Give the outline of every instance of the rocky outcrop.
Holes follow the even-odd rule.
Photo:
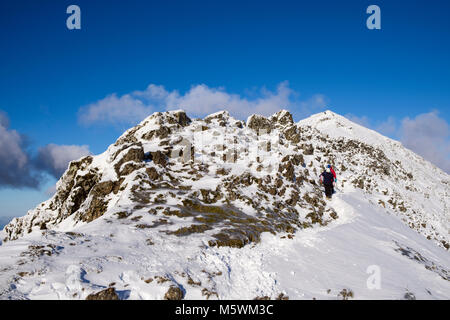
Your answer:
[[[210,124],[214,122],[218,124],[219,126],[224,127],[226,126],[229,121],[230,117],[228,111],[222,111],[210,115],[206,117],[205,118],[204,120],[206,124]]]
[[[391,161],[380,148],[354,139],[342,138],[334,139],[311,126],[295,124],[289,111],[283,110],[270,117],[255,115],[249,117],[246,123],[235,119],[225,110],[200,119],[191,120],[183,111],[157,112],[123,134],[103,155],[86,157],[71,163],[59,182],[55,196],[21,218],[15,219],[5,227],[8,240],[13,240],[35,230],[49,230],[71,216],[74,223],[91,222],[110,213],[124,221],[144,216],[143,209],[159,220],[153,223],[139,223],[137,228],[154,230],[173,237],[188,237],[192,234],[206,233],[209,246],[222,246],[241,247],[252,242],[258,242],[263,232],[293,234],[296,230],[325,225],[340,217],[322,199],[322,189],[317,180],[327,164],[332,164],[338,172],[341,184],[352,185],[368,193],[382,193],[383,197],[376,201],[385,209],[399,213],[409,221],[417,220],[419,208],[412,209],[412,203],[391,190],[380,190],[379,182],[387,180],[394,187],[401,181],[414,180],[414,176],[399,163]],[[448,240],[432,230],[426,235],[448,248]],[[189,223],[178,229],[174,228],[172,219],[182,219]],[[420,231],[429,225],[424,220],[410,226]],[[326,113],[317,123],[322,123],[333,118],[333,114]],[[130,217],[137,211],[141,213],[136,217]],[[340,120],[335,126],[344,126]],[[345,128],[351,132],[351,125]],[[411,184],[408,189],[417,188]]]
[[[282,132],[285,138],[293,144],[295,145],[299,143],[301,141],[301,137],[298,129],[297,126],[290,126]]]
[[[86,300],[119,300],[119,297],[116,292],[114,288],[110,288],[103,290],[94,294],[91,294],[86,297]]]
[[[27,233],[32,232],[33,228],[46,229],[60,222],[78,210],[87,198],[92,189],[100,179],[100,174],[96,168],[91,167],[93,157],[89,156],[76,161],[72,161],[69,165],[69,167],[63,175],[57,185],[57,190],[54,196],[48,201],[42,204],[35,209],[30,211],[25,217],[14,219],[10,224],[5,227],[8,240],[13,240]]]
[[[165,300],[181,300],[184,298],[184,294],[181,288],[180,288],[176,286],[171,286],[166,293],[164,297]]]
[[[285,126],[289,125],[289,126],[294,124],[293,117],[291,113],[286,110],[282,110],[270,117],[270,120],[279,124],[280,125]]]
[[[145,157],[143,148],[141,143],[137,143],[126,147],[119,151],[113,159],[120,159],[115,163],[114,168],[118,176],[123,176],[127,175],[136,170],[144,166],[142,163]]]
[[[270,133],[273,127],[273,123],[270,120],[263,116],[259,115],[253,115],[248,118],[247,123],[247,127],[253,130],[259,134],[262,132]]]
[[[178,111],[172,114],[175,119],[175,123],[176,123],[184,127],[188,126],[192,121],[186,114],[184,111]]]
[[[172,130],[168,127],[164,126],[160,126],[158,129],[150,131],[144,134],[142,137],[145,140],[151,140],[154,138],[164,139],[168,137],[171,134]]]
[[[167,162],[167,157],[164,153],[160,151],[155,151],[157,152],[151,152],[151,158],[150,158],[153,162],[154,164],[159,165],[163,167],[165,167]]]
[[[117,190],[120,185],[120,181],[111,182],[113,181],[107,181],[96,184],[92,189],[89,195],[89,198],[85,205],[86,208],[79,213],[77,218],[85,222],[90,222],[102,216],[106,212],[108,205],[107,196],[111,194],[113,190]]]

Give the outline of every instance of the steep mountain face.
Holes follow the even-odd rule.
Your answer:
[[[325,225],[337,217],[336,213],[324,203],[320,189],[313,181],[308,169],[302,170],[306,163],[303,154],[292,148],[291,137],[279,139],[283,131],[289,132],[297,130],[289,113],[283,111],[268,119],[258,116],[249,117],[248,126],[234,119],[226,112],[210,115],[203,120],[191,121],[183,111],[166,113],[156,113],[136,127],[129,130],[102,155],[95,157],[86,157],[78,161],[72,162],[58,184],[55,196],[22,218],[15,220],[5,228],[8,240],[13,240],[34,230],[51,230],[69,218],[73,225],[84,222],[90,222],[101,217],[132,218],[151,214],[151,219],[144,218],[138,220],[135,226],[142,229],[150,228],[175,236],[185,236],[196,233],[210,235],[209,245],[241,247],[250,242],[257,242],[262,232],[286,232],[293,233],[298,229],[310,227],[314,224]],[[181,228],[172,231],[174,224]]]
[[[292,298],[330,297],[330,292],[342,298],[345,284],[334,283],[334,288],[325,288],[324,279],[307,287],[308,269],[313,267],[312,263],[329,265],[335,258],[320,256],[333,247],[345,258],[334,262],[336,277],[342,279],[343,266],[348,259],[355,260],[369,247],[373,253],[387,250],[396,257],[393,263],[399,273],[412,264],[422,264],[429,281],[416,288],[423,291],[426,285],[437,289],[430,298],[448,298],[450,274],[448,270],[450,185],[449,176],[396,142],[327,110],[295,124],[290,113],[283,110],[268,118],[253,115],[244,122],[233,118],[225,110],[194,121],[179,110],[154,114],[126,132],[102,154],[73,161],[59,181],[55,195],[21,218],[16,218],[4,228],[0,262],[0,296],[4,298],[86,298],[90,293],[111,287],[118,298],[166,298],[172,296],[190,298],[283,298],[286,293]],[[334,200],[325,202],[318,178],[326,164],[333,164],[338,175],[338,190]],[[278,255],[288,253],[296,257],[294,274],[305,274],[294,287],[284,273]],[[394,285],[379,298],[407,295]],[[366,238],[366,247],[356,251],[343,249],[357,246],[358,238]],[[50,280],[38,285],[33,281],[43,275]],[[23,265],[24,271],[15,274],[14,264]],[[417,276],[417,271],[411,271],[407,281]],[[322,238],[322,244],[307,245]],[[292,248],[293,244],[301,244],[302,250]],[[380,253],[378,262],[387,258]],[[311,262],[303,260],[309,254]],[[317,251],[307,252],[311,246]],[[350,237],[346,243],[342,237]],[[371,296],[366,292],[361,297]]]

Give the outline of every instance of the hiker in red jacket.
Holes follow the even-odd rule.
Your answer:
[[[333,175],[334,179],[335,184],[337,181],[337,179],[336,174],[334,170],[331,165],[327,165],[327,169],[328,167]]]

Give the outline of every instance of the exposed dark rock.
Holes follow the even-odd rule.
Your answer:
[[[354,298],[354,294],[352,290],[348,289],[344,289],[338,294],[338,298],[339,297],[343,300],[348,300],[350,298]]]
[[[182,289],[176,286],[174,286],[172,285],[168,290],[165,295],[164,298],[166,300],[182,300],[184,297],[184,293]]]
[[[286,139],[290,141],[294,144],[298,144],[301,140],[300,134],[298,133],[297,128],[295,125],[292,126],[283,131],[283,133]]]
[[[313,155],[314,153],[314,147],[310,144],[308,144],[303,146],[304,154],[307,155]]]
[[[124,164],[121,171],[119,172],[119,176],[123,177],[128,175],[135,171],[144,167],[144,164],[142,163],[138,163],[130,162]]]
[[[114,214],[118,216],[116,217],[119,219],[124,219],[130,216],[131,214],[131,213],[124,211],[120,211],[122,212],[118,212]]]
[[[90,172],[83,176],[77,176],[75,185],[72,187],[70,195],[71,205],[68,206],[68,212],[67,216],[72,214],[76,212],[81,206],[84,202],[88,196],[91,190],[95,185],[100,178],[94,173]]]
[[[288,162],[283,164],[282,163],[279,167],[279,169],[278,171],[289,181],[293,181],[295,177],[295,169],[291,161]]]
[[[407,300],[416,300],[416,298],[414,294],[408,291],[404,294],[404,299]]]
[[[216,170],[216,174],[219,175],[227,175],[229,172],[229,170],[227,170],[224,168],[220,168]]]
[[[148,175],[148,176],[152,181],[156,181],[159,180],[160,176],[158,172],[154,167],[149,167],[151,168],[147,168],[146,171]]]
[[[87,300],[119,300],[119,297],[113,287],[110,287],[110,288],[103,290],[97,293],[88,295],[86,299]]]
[[[176,119],[178,124],[184,127],[190,124],[191,123],[191,119],[187,116],[185,112],[181,111],[175,114]]]
[[[107,202],[103,199],[99,197],[94,197],[91,201],[91,202],[88,208],[85,212],[80,215],[82,221],[86,222],[90,222],[98,218],[103,215],[106,211],[108,206],[108,202]]]
[[[276,300],[289,300],[289,296],[287,296],[283,293],[281,293],[277,296]]]
[[[103,215],[106,211],[108,203],[105,199],[108,195],[112,193],[122,181],[106,181],[99,183],[95,184],[90,191],[89,194],[90,201],[85,211],[79,214],[82,221],[89,222],[94,220]]]
[[[153,138],[157,138],[164,139],[168,137],[172,132],[172,130],[168,127],[164,126],[160,126],[158,129],[145,133],[142,137],[142,139],[147,140],[152,140]]]
[[[224,112],[219,112],[215,114],[208,116],[204,119],[205,122],[209,124],[210,123],[214,120],[218,120],[220,124],[221,123],[226,123],[227,120],[228,122],[229,117],[229,113],[226,111],[222,111]]]
[[[142,144],[139,143],[131,146],[121,151],[117,157],[121,156],[120,160],[116,163],[114,167],[116,172],[119,176],[123,176],[128,174],[132,172],[137,169],[142,167],[141,162],[143,162],[145,156]],[[123,163],[124,164],[128,162],[135,162],[135,164],[131,164],[122,168]]]
[[[275,121],[282,125],[290,125],[294,123],[293,118],[291,113],[284,110],[282,110],[278,112],[271,117],[271,120]]]
[[[234,124],[235,127],[242,129],[244,126],[243,122],[241,121],[236,121]]]
[[[210,230],[213,228],[212,227],[205,224],[200,224],[202,225],[192,225],[188,227],[183,227],[177,230],[173,231],[168,231],[165,233],[179,236],[187,236],[194,233],[203,233],[208,230]]]
[[[214,291],[210,290],[206,288],[203,288],[202,291],[202,296],[205,296],[207,300],[209,300],[211,296],[216,296],[218,299],[218,293]]]
[[[166,166],[166,160],[167,156],[163,153],[161,151],[157,151],[155,152],[151,152],[152,160],[155,164],[160,165],[164,167]]]
[[[262,116],[258,115],[253,115],[248,119],[247,126],[247,127],[255,131],[259,134],[260,134],[261,130],[266,130],[267,133],[270,133],[272,129],[272,124],[270,120]]]

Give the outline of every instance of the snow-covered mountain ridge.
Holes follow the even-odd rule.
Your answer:
[[[346,179],[356,186],[377,197],[377,203],[390,209],[411,227],[424,235],[429,239],[433,239],[449,250],[450,210],[450,176],[418,155],[402,146],[400,142],[388,138],[374,131],[361,126],[337,114],[328,111],[321,114],[317,114],[299,122],[299,126],[308,128],[313,133],[318,132],[327,139],[326,145],[331,147],[336,155],[339,169],[340,164],[342,182]],[[369,158],[361,158],[361,153],[364,149]],[[358,144],[360,149],[351,149],[353,144]],[[317,138],[320,134],[312,134],[313,139]],[[348,173],[343,168],[350,167]],[[320,139],[316,139],[316,143],[320,144]]]
[[[403,298],[407,292],[423,298],[449,298],[449,235],[450,177],[397,142],[356,124],[330,111],[323,112],[295,124],[289,112],[283,110],[268,118],[253,114],[246,122],[232,118],[225,110],[193,121],[182,110],[154,114],[126,132],[102,154],[73,161],[58,183],[55,195],[22,218],[15,218],[2,232],[3,243],[0,247],[0,293],[2,298],[85,298],[91,293],[112,287],[119,298],[168,298],[172,295],[188,298],[291,298],[342,298],[344,288],[352,291],[356,298]],[[317,178],[328,162],[334,166],[338,175],[338,192],[332,201],[325,201]],[[365,269],[370,265],[386,265],[387,284],[384,291],[367,290]],[[346,268],[353,269],[353,275],[342,276]],[[426,280],[413,283],[419,275]]]

